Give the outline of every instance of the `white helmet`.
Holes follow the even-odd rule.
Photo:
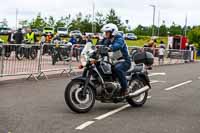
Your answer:
[[[102,29],[100,30],[103,32],[111,32],[113,36],[117,35],[118,33],[118,28],[115,24],[111,23],[104,25]]]

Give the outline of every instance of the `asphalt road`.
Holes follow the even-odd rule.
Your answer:
[[[64,101],[64,90],[69,80],[64,78],[60,79],[54,79],[39,81],[27,81],[8,84],[0,81],[0,133],[64,133],[109,133],[189,133],[196,133],[200,132],[200,66],[199,62],[194,64],[177,65],[169,66],[155,67],[151,73],[164,73],[167,75],[158,74],[151,77],[153,87],[149,95],[148,101],[143,108],[135,108],[129,107],[125,104],[105,104],[97,102],[93,110],[86,114],[77,114],[69,110]],[[109,112],[109,116],[102,119],[94,119],[97,117],[104,115]]]

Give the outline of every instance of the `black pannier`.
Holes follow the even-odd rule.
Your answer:
[[[154,61],[154,57],[152,53],[148,52],[139,52],[135,54],[133,58],[133,60],[135,63],[136,64],[144,63],[146,66],[150,66],[153,65]]]

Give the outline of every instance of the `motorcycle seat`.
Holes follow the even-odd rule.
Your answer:
[[[134,65],[131,65],[131,68],[127,71],[127,75],[130,75],[132,73],[142,72],[144,68],[144,64],[138,64]]]

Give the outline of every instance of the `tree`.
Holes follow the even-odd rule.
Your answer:
[[[114,9],[111,9],[109,13],[107,14],[106,19],[106,23],[111,23],[116,24],[120,31],[121,30],[126,30],[123,28],[125,28],[122,23],[120,18],[116,15],[116,13]]]
[[[188,34],[188,37],[191,42],[198,44],[198,49],[200,49],[200,26],[196,26],[192,28]]]
[[[6,18],[5,18],[0,22],[1,26],[2,27],[8,27],[8,22]]]
[[[181,26],[180,25],[176,25],[175,22],[173,22],[169,29],[170,35],[182,35],[183,34],[183,30]]]
[[[22,28],[29,26],[27,25],[29,25],[28,20],[23,20],[18,23],[22,26]]]
[[[98,12],[96,13],[95,22],[96,28],[96,32],[100,32],[101,29],[105,23],[105,19],[106,20],[102,13]]]
[[[82,13],[79,13],[77,14],[75,19],[73,19],[71,24],[72,26],[71,30],[81,30],[81,32],[92,32],[92,26],[91,15],[89,14],[83,17]]]
[[[55,31],[57,31],[57,28],[60,27],[66,27],[66,19],[65,21],[66,18],[61,17],[55,24],[54,29],[55,27]]]
[[[152,34],[152,27],[142,26],[143,25],[139,25],[134,29],[134,33],[138,35],[149,36],[153,35]]]
[[[53,27],[55,26],[55,21],[53,17],[54,16],[50,16],[48,20],[48,26]]]
[[[47,24],[43,18],[41,17],[41,13],[38,13],[37,17],[30,22],[29,26],[32,28],[36,28],[42,30],[46,25],[47,27]]]
[[[162,24],[160,27],[159,31],[160,33],[159,32],[160,36],[167,36],[168,34],[168,29],[165,24]]]

